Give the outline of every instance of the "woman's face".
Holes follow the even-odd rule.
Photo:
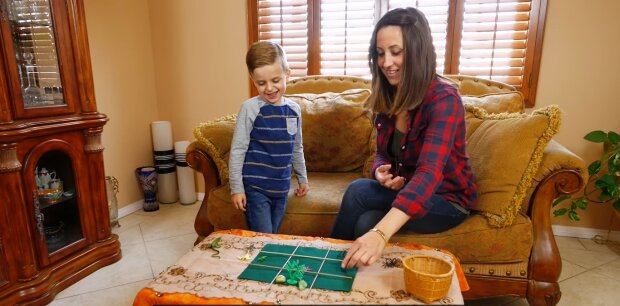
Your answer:
[[[392,86],[396,86],[399,84],[401,77],[401,65],[403,64],[404,56],[404,50],[401,27],[397,26],[387,26],[380,29],[377,33],[377,46],[376,46],[378,55],[377,62],[379,67],[388,81]]]

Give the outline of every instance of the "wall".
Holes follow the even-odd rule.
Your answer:
[[[110,120],[104,127],[103,134],[105,173],[119,179],[118,203],[120,207],[133,203],[142,199],[134,172],[135,168],[144,165],[152,165],[152,149],[149,123],[159,119],[154,72],[151,32],[148,11],[147,0],[85,0],[85,9],[98,110],[108,116]]]
[[[584,135],[593,130],[615,131],[620,133],[620,108],[616,92],[620,79],[620,24],[620,1],[610,0],[585,1],[581,0],[550,0],[548,5],[540,76],[538,86],[536,108],[552,104],[558,104],[563,109],[563,120],[559,135],[554,138],[583,158],[588,165],[597,158],[602,150],[601,145],[593,144],[583,139]],[[580,213],[582,220],[577,223],[564,218],[554,218],[554,224],[603,229],[607,229],[614,218],[615,230],[620,230],[618,215],[613,213],[610,205],[599,205],[590,203],[587,213]]]

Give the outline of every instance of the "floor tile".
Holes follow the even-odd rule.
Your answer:
[[[146,285],[151,280],[144,280],[110,288],[73,296],[64,298],[56,298],[49,306],[82,306],[86,305],[91,306],[108,306],[112,305],[119,306],[131,306],[138,291]]]
[[[592,270],[594,272],[607,276],[616,280],[616,281],[620,281],[620,258],[606,264],[598,267]]]
[[[617,305],[620,295],[620,282],[598,273],[592,271],[588,271],[559,283],[562,293],[562,297],[558,305],[563,306],[586,305],[599,306]]]
[[[99,290],[106,289],[140,281],[152,279],[154,277],[147,254],[146,249],[144,244],[132,244],[128,245],[121,245],[122,253],[122,257],[120,261],[112,265],[101,268],[63,291],[56,297],[60,298],[78,295]]]
[[[603,253],[599,252],[566,248],[562,248],[564,249],[560,249],[561,258],[569,262],[580,266],[589,269],[591,269],[612,261],[620,257],[614,253]]]
[[[141,231],[145,241],[149,241],[172,237],[178,236],[186,234],[195,233],[194,226],[194,219],[196,215],[198,207],[196,204],[187,206],[176,204],[169,204],[163,207],[160,206],[160,210],[155,213],[150,219],[140,224]]]
[[[592,239],[579,239],[586,249],[586,250],[598,252],[602,253],[606,253],[615,254],[613,250],[606,244],[603,242],[598,242]]]
[[[577,265],[565,260],[562,260],[562,270],[559,279],[560,282],[564,280],[584,272],[588,270],[587,269],[581,266]]]
[[[178,259],[188,252],[193,248],[193,244],[196,238],[196,233],[191,233],[180,236],[158,240],[146,242],[146,248],[149,255],[151,267],[154,275],[157,275],[178,261]]]
[[[122,226],[122,228],[114,228],[112,233],[118,234],[121,245],[125,245],[139,243],[145,243],[141,231],[140,224],[137,224]]]
[[[567,248],[585,250],[585,249],[584,245],[580,242],[579,238],[567,237],[555,236],[556,244],[557,244],[559,249]]]

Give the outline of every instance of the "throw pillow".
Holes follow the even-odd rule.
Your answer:
[[[302,129],[307,171],[344,172],[361,169],[370,153],[368,144],[370,135],[373,127],[369,111],[363,108],[363,103],[370,94],[370,89],[350,89],[340,93],[304,94],[290,94],[284,96],[300,104],[302,111]]]
[[[491,225],[501,227],[512,224],[520,209],[527,191],[530,186],[542,159],[543,152],[547,144],[558,131],[561,120],[560,116],[561,110],[556,106],[551,106],[535,111],[531,114],[513,113],[490,114],[482,109],[470,104],[465,104],[467,130],[467,149],[471,165],[478,188],[478,202],[473,209],[479,211],[488,218]]]
[[[511,92],[494,93],[476,96],[462,96],[462,102],[465,104],[472,104],[481,108],[490,113],[501,113],[505,112],[514,113],[520,113],[524,112],[524,102],[523,95],[519,92],[513,91]]]

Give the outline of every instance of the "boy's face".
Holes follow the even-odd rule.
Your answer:
[[[261,98],[267,102],[273,104],[280,104],[286,89],[286,83],[290,74],[290,71],[284,71],[278,60],[272,64],[256,68],[251,74],[252,80]]]

